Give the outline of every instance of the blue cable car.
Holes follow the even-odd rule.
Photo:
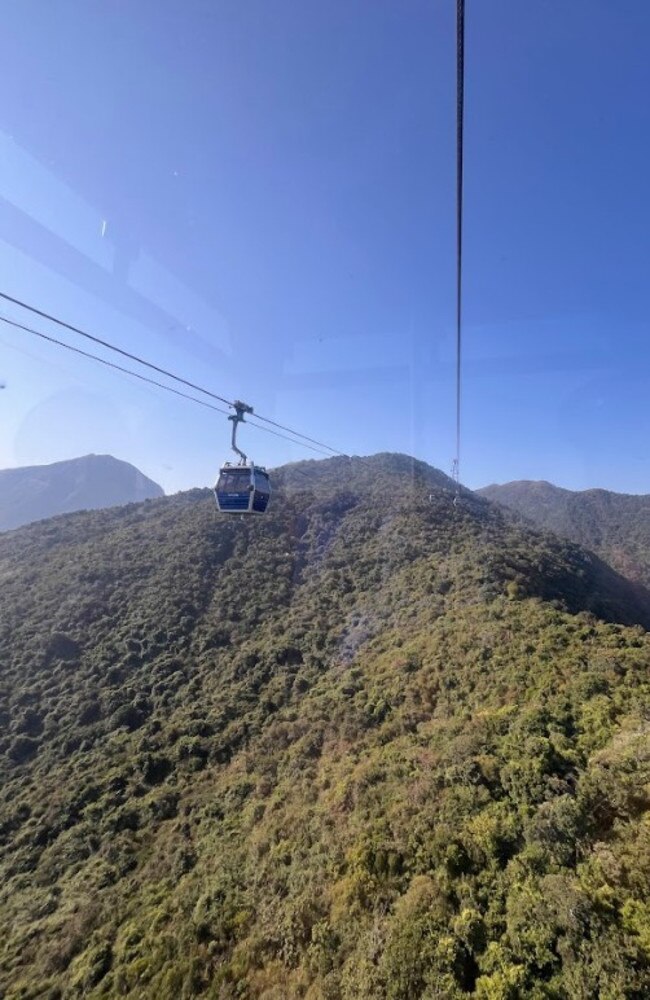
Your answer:
[[[265,469],[248,461],[247,457],[237,446],[236,439],[238,424],[244,421],[244,414],[254,412],[251,406],[236,400],[233,404],[236,413],[227,418],[233,422],[231,446],[240,459],[238,464],[226,462],[221,468],[214,490],[217,505],[220,512],[234,514],[264,514],[269,502],[271,489],[269,476]]]
[[[234,465],[227,462],[221,469],[214,490],[218,508],[223,513],[248,514],[262,514],[266,511],[269,501],[271,491],[269,477],[265,469],[251,463],[244,465]]]

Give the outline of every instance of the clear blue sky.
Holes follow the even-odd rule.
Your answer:
[[[14,0],[4,5],[0,57],[0,287],[231,398],[242,397],[264,414],[352,453],[404,450],[448,471],[454,451],[455,0]],[[649,319],[650,315],[650,2],[637,0],[467,0],[465,346],[462,478],[471,486],[517,478],[546,478],[571,488],[600,487],[650,493]],[[92,451],[130,460],[170,491],[209,483],[228,450],[226,419],[0,326],[0,467],[48,462]],[[313,455],[251,428],[242,438],[252,457],[268,466]]]

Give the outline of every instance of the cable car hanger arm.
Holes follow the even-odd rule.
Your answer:
[[[240,422],[245,422],[245,413],[253,414],[253,407],[246,404],[239,400],[235,400],[232,404],[236,412],[227,418],[232,422],[232,430],[231,445],[232,449],[240,458],[240,465],[247,465],[247,457],[237,445],[236,440],[238,426]]]

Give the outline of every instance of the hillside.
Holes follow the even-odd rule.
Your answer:
[[[500,485],[491,485],[477,492],[489,500],[502,504],[524,516],[540,527],[557,533],[595,551],[623,574],[650,586],[650,495],[625,495],[598,489],[576,492],[560,488],[546,482],[519,481]]]
[[[0,470],[0,531],[7,531],[31,522],[78,510],[116,506],[162,496],[164,490],[133,466],[108,455],[88,455],[83,457],[46,465]]]
[[[383,455],[370,460],[303,463],[278,471],[271,513],[256,521],[220,518],[208,491],[197,491],[130,507],[79,513],[30,526],[0,538],[0,926],[6,929],[0,957],[0,993],[9,998],[121,997],[304,1000],[647,997],[650,987],[650,790],[649,596],[577,546],[520,525],[499,508],[465,491],[455,505],[448,478],[404,457]]]

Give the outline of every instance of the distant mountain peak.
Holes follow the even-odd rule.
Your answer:
[[[162,488],[133,466],[110,455],[89,454],[81,457],[48,464],[0,470],[0,531],[6,531],[31,522],[82,509],[95,509],[120,505],[164,496]]]
[[[632,579],[650,586],[650,495],[624,494],[597,488],[580,491],[571,491],[549,483],[522,480],[486,487],[477,491],[484,498],[509,508],[538,526],[554,532],[596,552],[620,572]]]

